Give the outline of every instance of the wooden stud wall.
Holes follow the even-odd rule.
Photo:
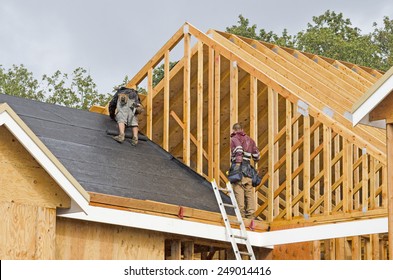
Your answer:
[[[385,134],[382,130],[361,126],[353,128],[351,123],[344,116],[351,106],[378,77],[380,73],[354,65],[220,32],[210,31],[211,36],[204,34],[188,23],[187,34],[177,32],[128,85],[137,86],[142,77],[148,76],[148,70],[170,56],[170,51],[184,38],[185,54],[171,70],[166,78],[153,89],[153,104],[160,104],[171,83],[169,108],[162,110],[157,105],[157,118],[161,121],[153,122],[153,127],[169,127],[168,151],[188,164],[207,179],[214,179],[222,184],[226,181],[225,173],[229,166],[229,136],[233,123],[242,121],[246,132],[256,140],[261,151],[259,170],[263,177],[261,185],[256,188],[258,207],[256,213],[260,219],[278,225],[300,219],[305,223],[311,220],[319,223],[353,219],[357,217],[379,217],[387,214],[387,185],[385,143]],[[187,47],[189,36],[196,40],[196,45]],[[163,124],[160,115],[168,115]],[[307,103],[303,109],[301,102]],[[185,139],[187,134],[190,140]]]

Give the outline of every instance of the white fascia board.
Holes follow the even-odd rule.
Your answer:
[[[384,82],[366,101],[353,112],[352,117],[354,127],[357,124],[367,115],[392,91],[393,87],[393,76],[392,76]],[[367,119],[368,121],[368,116]]]
[[[79,192],[67,178],[48,157],[40,148],[6,111],[0,112],[0,126],[5,125],[9,130],[18,140],[25,148],[37,161],[58,184],[70,197],[75,203],[72,204],[75,211],[81,210],[85,212],[88,206],[88,202]]]
[[[227,242],[231,242],[224,226],[219,226],[173,218],[152,215],[107,208],[93,206],[89,206],[86,213],[72,213],[65,209],[58,209],[57,216],[62,217],[82,220],[123,226],[182,235]],[[271,247],[276,245],[327,239],[361,235],[368,234],[384,233],[388,231],[388,225],[387,218],[380,218],[357,221],[345,222],[325,225],[311,226],[307,227],[267,232],[262,232],[247,231],[251,246],[262,247]],[[234,234],[239,235],[241,231],[234,229]]]
[[[276,245],[310,241],[328,239],[345,237],[356,236],[366,234],[375,234],[388,232],[388,218],[374,218],[376,219],[371,219],[323,225],[275,231],[261,233],[262,236],[260,246],[266,247]]]
[[[196,222],[179,219],[146,214],[108,208],[93,206],[89,206],[87,210],[87,214],[80,212],[69,213],[67,209],[58,209],[57,216],[62,217],[82,220],[123,226],[142,229],[176,234],[214,240],[227,242],[231,242],[224,226],[220,226]],[[260,233],[248,231],[247,233],[250,240],[251,245],[255,246],[259,246]],[[233,233],[240,236],[240,231],[236,229],[233,229]]]

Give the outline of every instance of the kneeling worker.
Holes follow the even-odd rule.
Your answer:
[[[132,132],[133,136],[131,142],[133,146],[137,145],[138,141],[138,119],[137,115],[142,111],[142,106],[139,100],[137,91],[133,90],[129,90],[125,93],[119,93],[116,108],[115,119],[118,124],[119,130],[119,135],[113,137],[116,141],[120,143],[124,142],[125,138],[125,130],[126,126],[130,126],[132,128]]]

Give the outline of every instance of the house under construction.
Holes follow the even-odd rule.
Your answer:
[[[146,112],[140,116],[141,137],[138,146],[120,145],[108,136],[108,131],[116,130],[116,123],[109,118],[106,107],[95,106],[87,112],[0,94],[0,205],[4,217],[0,222],[0,259],[233,259],[234,255],[211,185],[212,179],[224,188],[227,181],[225,174],[230,164],[230,134],[233,123],[241,122],[247,132],[256,142],[261,151],[259,166],[262,182],[255,188],[257,204],[256,221],[245,220],[246,227],[253,225],[248,235],[257,259],[391,259],[388,197],[391,192],[388,167],[386,125],[391,119],[387,107],[390,101],[392,71],[385,73],[365,67],[214,30],[203,32],[186,22],[128,83],[127,87],[147,89],[141,97]],[[153,70],[163,66],[165,76],[157,83],[153,83]],[[225,201],[229,198],[221,192],[221,198]]]

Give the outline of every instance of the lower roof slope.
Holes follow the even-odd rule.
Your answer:
[[[81,185],[86,191],[142,200],[148,200],[188,207],[209,211],[220,212],[210,183],[191,169],[183,164],[156,144],[150,140],[140,141],[136,147],[131,146],[128,141],[122,144],[117,143],[105,132],[109,129],[117,131],[117,124],[107,116],[99,114],[21,98],[0,94],[0,103],[7,103],[20,117]]]

